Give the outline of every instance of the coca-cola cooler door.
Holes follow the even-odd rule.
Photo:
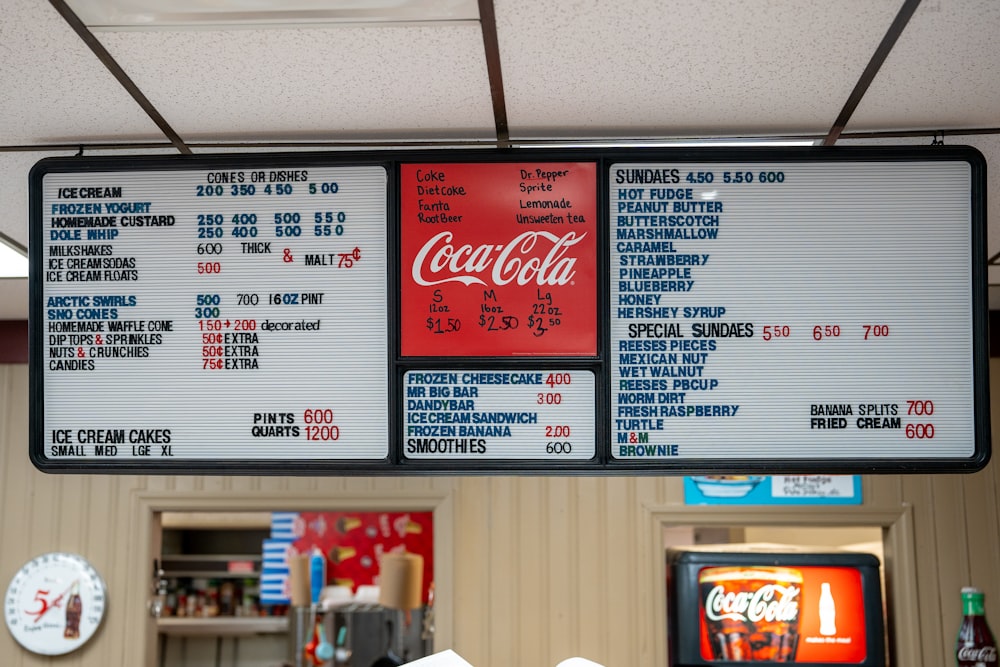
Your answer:
[[[885,667],[885,639],[878,559],[871,555],[844,552],[832,553],[737,552],[709,549],[704,551],[670,550],[667,556],[667,595],[669,664],[678,667],[703,667],[751,663],[770,665],[794,663],[823,667],[857,666],[864,667]]]

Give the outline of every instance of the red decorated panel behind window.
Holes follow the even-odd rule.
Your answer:
[[[301,512],[294,522],[296,538],[292,545],[293,552],[309,554],[316,548],[327,558],[327,584],[350,586],[355,592],[360,585],[378,584],[379,564],[383,554],[406,552],[420,555],[424,558],[423,584],[423,600],[427,603],[429,590],[434,578],[433,527],[433,512]]]
[[[699,574],[700,640],[702,658],[711,661],[859,664],[867,655],[864,602],[861,575],[857,569],[848,567],[792,566],[728,566],[703,568]]]
[[[592,163],[462,163],[401,165],[401,352],[403,356],[595,356],[597,352],[597,258],[596,165]]]

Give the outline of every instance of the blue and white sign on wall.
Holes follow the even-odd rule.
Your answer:
[[[711,475],[684,478],[685,504],[692,505],[858,505],[862,503],[861,476],[841,475],[799,475],[777,476],[742,475]]]

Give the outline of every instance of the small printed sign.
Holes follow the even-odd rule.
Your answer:
[[[744,475],[712,475],[706,476],[686,477],[684,481],[685,504],[692,505],[720,504],[733,505],[857,505],[862,503],[861,478],[855,475],[798,475],[776,476]]]

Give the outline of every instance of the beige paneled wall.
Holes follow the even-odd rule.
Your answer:
[[[664,664],[662,569],[659,559],[660,520],[720,522],[725,516],[764,525],[771,516],[755,509],[738,512],[684,506],[680,479],[639,477],[611,478],[540,477],[408,478],[167,477],[46,475],[36,471],[27,459],[28,374],[26,365],[0,366],[0,548],[0,585],[4,586],[25,560],[45,551],[66,550],[86,554],[107,580],[110,596],[105,626],[87,648],[57,661],[67,667],[122,667],[148,664],[149,623],[145,615],[151,512],[156,509],[237,509],[335,507],[350,504],[422,506],[435,508],[441,608],[439,649],[449,645],[478,667],[549,667],[575,653],[614,667],[658,666]],[[836,510],[846,518],[905,512],[913,520],[905,526],[900,541],[907,553],[886,553],[890,563],[910,559],[917,586],[905,592],[914,603],[896,611],[893,622],[904,626],[912,619],[919,632],[900,640],[919,643],[918,658],[909,667],[948,665],[960,614],[959,587],[973,582],[987,591],[987,614],[1000,626],[1000,526],[997,466],[973,475],[869,476],[864,481],[865,506]],[[50,660],[23,653],[7,632],[0,632],[0,663],[6,667],[49,665]],[[781,521],[807,523],[808,511]],[[892,580],[892,587],[906,587],[907,581]]]

